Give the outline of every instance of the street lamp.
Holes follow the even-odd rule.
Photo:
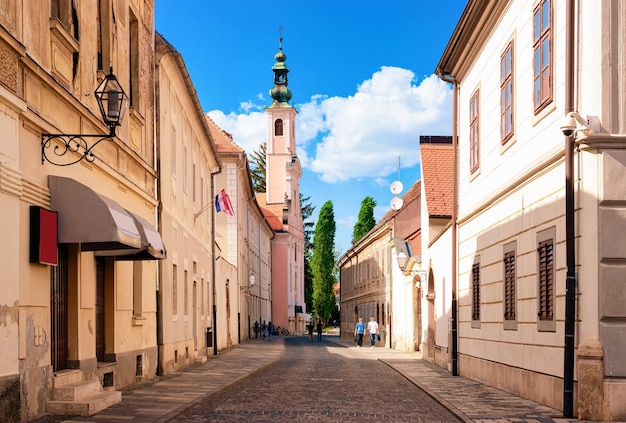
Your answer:
[[[427,275],[427,271],[420,269],[412,269],[408,270],[406,269],[409,259],[405,251],[400,251],[396,257],[398,265],[400,269],[403,273],[407,274],[416,273],[419,277],[419,281],[416,281],[415,288],[421,288],[421,282],[425,280]]]
[[[247,307],[247,311],[248,331],[248,338],[251,339],[251,331],[250,310],[250,306],[251,290],[254,285],[256,280],[254,274],[253,274],[249,277],[249,281],[250,285],[246,286],[241,286],[242,291],[246,293],[247,301],[246,299]]]
[[[85,159],[89,162],[93,162],[96,158],[92,151],[101,141],[112,139],[115,135],[116,127],[121,125],[125,110],[128,97],[114,74],[112,66],[109,73],[94,92],[103,120],[109,131],[108,135],[96,134],[42,134],[42,164],[46,161],[56,166],[69,166],[77,163]],[[68,153],[80,153],[79,158],[75,159],[64,157]],[[88,139],[96,139],[91,144]],[[52,152],[46,151],[52,147]],[[60,158],[64,158],[60,161],[56,161]]]

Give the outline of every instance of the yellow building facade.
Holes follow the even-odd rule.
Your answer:
[[[156,228],[156,179],[153,134],[154,99],[153,90],[153,2],[144,0],[84,2],[65,0],[35,2],[21,1],[2,2],[0,19],[0,189],[2,295],[0,301],[0,336],[3,340],[0,350],[0,421],[24,421],[48,411],[82,414],[89,403],[76,392],[70,401],[57,401],[54,390],[67,383],[91,385],[103,408],[121,399],[118,389],[154,376],[157,367],[156,310],[157,261],[166,256],[164,244]],[[113,96],[105,90],[105,100],[123,100],[116,106],[105,104],[104,113],[126,112],[120,124],[105,125],[94,91],[114,73],[126,96]],[[72,143],[66,152],[65,136],[52,138],[45,134],[99,135],[73,139],[90,143],[105,138],[89,153]]]

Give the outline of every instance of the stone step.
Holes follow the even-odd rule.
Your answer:
[[[60,387],[69,384],[82,381],[83,380],[83,376],[82,372],[78,369],[69,369],[60,371],[54,373],[54,380],[53,378],[54,387]]]
[[[81,399],[76,401],[56,400],[52,400],[46,403],[46,412],[51,414],[62,415],[90,416],[113,405],[121,402],[122,398],[122,393],[119,391],[103,391],[98,393]]]
[[[53,390],[53,400],[66,401],[75,401],[92,396],[100,392],[101,390],[100,382],[97,379],[92,381],[81,381],[68,383],[61,386],[55,386]]]

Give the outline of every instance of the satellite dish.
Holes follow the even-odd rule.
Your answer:
[[[390,186],[390,190],[393,194],[398,195],[403,189],[403,184],[399,181],[394,181]]]
[[[403,205],[403,201],[402,199],[398,197],[395,197],[391,200],[390,205],[393,210],[397,210],[401,209]]]

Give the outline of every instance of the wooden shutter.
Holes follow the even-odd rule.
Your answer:
[[[554,275],[553,252],[553,240],[551,239],[539,243],[538,253],[539,257],[539,320],[554,320]]]
[[[504,262],[505,273],[504,308],[504,314],[505,320],[515,320],[516,318],[515,302],[516,298],[515,286],[516,272],[515,265],[516,267],[515,251],[512,251],[505,253]]]

